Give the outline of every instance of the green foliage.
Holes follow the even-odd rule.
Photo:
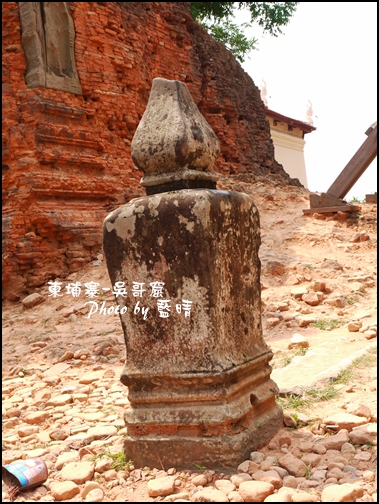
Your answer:
[[[126,453],[122,451],[116,453],[112,453],[108,446],[105,451],[99,454],[91,456],[89,459],[95,463],[95,462],[105,456],[109,458],[113,461],[111,468],[118,471],[124,469],[129,470],[132,464],[132,460],[127,460]]]
[[[293,409],[298,410],[313,406],[315,402],[320,402],[327,401],[335,397],[339,392],[339,391],[332,386],[329,386],[324,389],[315,388],[311,388],[304,390],[302,396],[291,394],[283,398],[281,397],[277,397],[277,401],[283,409]],[[291,416],[297,421],[298,419],[292,414]]]
[[[130,460],[127,461],[126,456],[126,452],[122,451],[116,453],[112,453],[109,451],[105,454],[114,461],[111,467],[116,470],[120,470],[125,469],[129,471],[130,465],[132,465],[132,461]]]
[[[245,29],[251,28],[253,23],[257,23],[264,31],[275,37],[282,33],[281,27],[287,25],[291,17],[295,12],[298,2],[191,2],[190,6],[192,17],[204,27],[218,41],[224,44],[240,62],[244,61],[247,54],[252,50],[256,48],[257,39],[253,38],[247,38],[244,33]],[[243,23],[239,26],[232,22],[235,16],[235,10],[249,10],[250,21]]]
[[[318,328],[322,330],[331,330],[339,327],[345,323],[344,321],[336,319],[332,319],[328,320],[324,319],[322,320],[318,320],[314,323],[311,323],[310,326],[313,327]]]
[[[283,352],[279,351],[275,353],[273,363],[272,361],[272,366],[275,370],[276,369],[282,368],[288,366],[292,361],[293,357],[298,356],[304,356],[309,348],[299,347],[297,347],[283,354]]]
[[[358,302],[359,300],[359,296],[355,294],[351,294],[353,295],[347,297],[346,300],[347,304],[352,305]]]
[[[362,379],[358,370],[363,370],[366,372],[368,368],[372,367],[376,367],[377,357],[376,348],[370,348],[365,354],[355,359],[352,364],[340,372],[337,378],[333,380],[333,384],[347,384],[352,381],[356,380],[358,381]]]
[[[309,468],[306,465],[305,468],[305,475],[306,479],[310,479],[311,475]]]
[[[195,466],[200,470],[205,470],[206,468],[206,466],[203,466],[199,464],[195,463]]]
[[[360,200],[360,199],[354,196],[350,199],[351,204],[352,203],[366,203],[366,200],[364,199]]]

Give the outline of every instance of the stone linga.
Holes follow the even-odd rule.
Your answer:
[[[247,458],[249,453],[269,440],[282,425],[282,411],[275,401],[276,385],[270,378],[272,353],[262,337],[260,287],[260,264],[258,253],[260,242],[259,213],[253,202],[246,194],[209,188],[210,181],[215,185],[216,176],[210,170],[218,154],[218,140],[194,103],[184,83],[154,79],[151,97],[132,146],[133,159],[146,174],[148,187],[154,188],[149,195],[135,199],[110,214],[104,221],[104,251],[112,284],[129,287],[127,295],[116,301],[125,308],[120,315],[127,351],[125,368],[121,380],[129,389],[130,408],[124,414],[129,433],[124,448],[136,465],[188,467],[199,464],[214,468],[232,466]]]

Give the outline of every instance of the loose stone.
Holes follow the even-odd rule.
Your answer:
[[[258,481],[245,481],[240,484],[238,491],[242,498],[247,502],[263,502],[266,497],[274,492],[274,486],[269,483]]]
[[[104,493],[102,489],[98,488],[92,489],[94,490],[89,491],[85,499],[86,502],[102,502],[104,497]],[[71,318],[74,315],[70,315]]]
[[[67,500],[72,498],[76,495],[80,493],[80,489],[79,489],[78,485],[71,481],[65,481],[63,482],[59,482],[55,483],[51,488],[51,494],[56,501],[62,501]]]
[[[349,484],[343,484],[341,485],[331,485],[323,489],[321,496],[321,502],[354,502],[355,500],[363,495],[363,489],[357,485]]]
[[[150,480],[147,485],[147,489],[149,497],[154,497],[170,495],[174,492],[175,484],[175,478],[172,476],[168,476],[160,478],[154,480]]]
[[[292,475],[296,477],[303,476],[307,475],[306,474],[306,466],[302,461],[298,459],[294,456],[292,454],[288,453],[288,454],[284,456],[279,459],[279,464],[284,468]]]
[[[229,500],[225,494],[225,493],[219,490],[211,488],[204,488],[204,489],[197,491],[191,498],[191,502],[228,502]]]
[[[94,466],[92,462],[71,462],[64,466],[60,473],[60,477],[65,481],[72,481],[77,484],[82,484],[91,479],[94,473]]]
[[[251,481],[252,479],[251,475],[250,475],[246,473],[239,473],[241,474],[233,475],[231,476],[230,481],[238,488],[241,483],[245,481]]]
[[[192,478],[191,483],[196,486],[206,486],[208,482],[208,480],[206,476],[203,473]]]

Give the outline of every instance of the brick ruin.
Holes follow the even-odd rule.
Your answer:
[[[75,30],[74,49],[75,64],[80,83],[71,91],[26,85],[27,61],[22,39],[19,2],[3,2],[3,243],[3,297],[15,302],[53,278],[63,278],[72,272],[77,271],[97,255],[101,248],[102,222],[106,215],[116,207],[143,193],[139,183],[142,173],[132,164],[130,143],[146,106],[153,79],[158,77],[185,82],[200,110],[220,140],[221,153],[213,169],[222,174],[248,177],[251,181],[262,178],[286,184],[297,184],[274,159],[274,149],[264,107],[258,89],[229,51],[215,41],[191,18],[188,2],[67,2]]]

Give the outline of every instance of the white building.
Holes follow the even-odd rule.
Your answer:
[[[288,174],[293,178],[298,178],[304,187],[308,188],[304,154],[304,148],[305,144],[304,135],[317,129],[309,123],[300,121],[280,114],[266,107],[266,117],[270,124],[271,136],[275,149],[275,158],[283,167]]]

